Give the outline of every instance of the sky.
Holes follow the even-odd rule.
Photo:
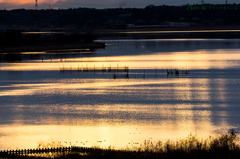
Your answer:
[[[117,8],[121,6],[123,8],[143,8],[150,4],[157,5],[174,5],[195,4],[201,4],[201,0],[37,0],[38,2],[38,9],[48,9],[49,7],[55,9],[62,8],[60,9],[77,8],[81,7],[94,8],[100,9],[109,8]],[[7,10],[16,9],[35,9],[35,0],[0,0],[0,10],[7,9]],[[205,3],[220,4],[225,4],[227,0],[204,0]],[[239,0],[228,0],[228,3],[240,3]]]

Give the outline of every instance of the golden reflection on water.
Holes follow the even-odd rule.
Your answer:
[[[141,79],[133,79],[116,81],[112,79],[100,79],[96,80],[92,79],[82,79],[72,80],[71,83],[62,83],[61,80],[57,83],[44,83],[38,84],[40,83],[28,84],[12,84],[5,86],[0,86],[0,88],[13,88],[11,89],[5,89],[0,92],[0,96],[15,96],[19,95],[20,96],[37,94],[40,92],[44,92],[44,94],[75,94],[79,92],[86,94],[101,94],[103,93],[110,94],[114,92],[128,92],[133,90],[135,91],[139,91],[143,90],[148,91],[165,91],[172,90],[174,94],[170,97],[174,99],[174,95],[177,99],[186,100],[193,100],[188,97],[192,97],[191,92],[197,95],[193,96],[199,100],[208,100],[208,90],[209,92],[208,83],[208,79],[198,79],[197,83],[201,84],[201,87],[197,88],[190,86],[195,83],[196,83],[196,79],[172,79],[171,80],[167,79],[151,79],[147,80]],[[151,87],[151,85],[155,85],[158,84],[158,87]],[[172,84],[172,86],[166,86],[166,84]]]
[[[206,138],[210,135],[214,134],[214,130],[223,129],[230,127],[225,117],[229,116],[226,111],[214,111],[218,116],[222,117],[217,124],[213,123],[213,111],[207,110],[213,106],[209,101],[216,99],[222,102],[218,107],[226,107],[226,98],[228,90],[227,85],[228,79],[188,78],[178,78],[166,79],[162,79],[131,79],[127,80],[99,79],[70,79],[72,80],[59,79],[55,81],[42,81],[43,83],[12,84],[0,86],[1,91],[0,96],[12,97],[34,95],[47,97],[51,95],[66,95],[70,96],[87,95],[104,95],[108,96],[114,94],[136,94],[141,91],[146,93],[138,96],[139,100],[143,98],[150,101],[161,99],[170,101],[173,100],[180,101],[177,103],[163,104],[159,102],[152,104],[101,104],[89,105],[80,103],[78,104],[71,104],[61,103],[57,104],[15,105],[10,107],[13,112],[17,112],[19,115],[11,117],[13,121],[11,125],[0,125],[0,149],[9,149],[36,148],[39,141],[48,142],[59,141],[65,146],[85,146],[90,147],[96,145],[106,147],[110,145],[120,148],[127,146],[137,146],[150,138],[153,142],[160,140],[165,141],[168,139],[174,140],[186,137],[189,133],[196,134],[201,138]],[[240,56],[235,52],[217,54],[213,52],[209,53],[199,51],[199,53],[184,52],[167,54],[159,53],[148,55],[105,57],[96,57],[74,58],[61,62],[58,59],[50,61],[32,61],[32,63],[0,63],[1,70],[60,70],[60,67],[76,67],[81,66],[96,67],[109,66],[116,67],[116,63],[120,66],[127,66],[140,69],[168,68],[177,69],[185,68],[192,69],[225,68],[239,65],[231,61],[240,61]],[[49,114],[49,116],[42,116],[28,124],[23,112],[27,110],[30,112]],[[87,118],[92,115],[106,115],[109,117],[99,118]],[[200,101],[200,104],[192,103],[184,103],[187,101]],[[56,111],[62,115],[60,118],[53,115]],[[216,96],[211,96],[211,92],[216,92]],[[12,82],[7,80],[2,82]],[[86,115],[86,118],[80,115]]]
[[[39,60],[31,61],[27,61],[31,63],[1,63],[0,66],[1,70],[17,71],[21,71],[40,70],[38,71],[47,70],[52,70],[69,69],[73,68],[80,69],[83,67],[100,67],[98,68],[105,67],[118,67],[116,66],[122,67],[127,66],[131,69],[172,69],[204,69],[208,69],[215,68],[222,69],[230,67],[234,67],[239,65],[238,62],[240,59],[240,54],[234,51],[226,52],[221,53],[217,51],[208,52],[202,51],[198,52],[175,52],[170,54],[168,53],[156,53],[149,55],[124,56],[102,57],[85,57],[79,58],[59,59]]]
[[[119,149],[123,148],[127,146],[138,146],[144,142],[144,140],[150,140],[155,142],[159,140],[164,141],[169,140],[167,139],[176,140],[182,138],[184,138],[191,133],[195,134],[196,132],[199,137],[207,138],[211,133],[211,131],[215,127],[208,121],[200,121],[199,125],[192,121],[188,121],[180,120],[178,122],[168,121],[164,121],[155,125],[153,124],[147,124],[117,125],[91,125],[85,126],[79,125],[73,126],[69,125],[42,125],[38,126],[30,125],[29,126],[23,125],[11,125],[1,126],[0,133],[1,134],[0,141],[0,149],[13,149],[36,148],[40,140],[46,143],[50,143],[56,141],[60,141],[63,146],[80,146],[89,147],[94,146],[107,147],[111,145]]]
[[[55,32],[49,31],[51,32],[22,32],[22,34],[57,34],[66,33],[64,32]]]
[[[131,104],[91,105],[84,105],[80,104],[76,105],[61,104],[53,105],[17,105],[11,108],[14,112],[19,112],[18,116],[13,117],[13,121],[12,125],[0,125],[0,149],[9,149],[36,148],[39,140],[47,143],[51,142],[60,141],[63,146],[84,146],[88,147],[95,146],[107,147],[111,145],[117,148],[123,148],[126,146],[139,146],[145,140],[151,140],[155,142],[159,140],[165,141],[169,139],[174,140],[187,137],[190,133],[197,134],[199,138],[206,138],[210,135],[213,135],[216,129],[230,127],[223,117],[217,127],[212,121],[212,111],[206,109],[200,110],[203,108],[210,108],[211,104],[207,103],[199,104],[194,104],[176,103],[174,104],[157,104],[153,105],[145,104]],[[170,100],[191,101],[198,100],[207,102],[211,98],[209,94],[211,79],[190,79],[174,79],[148,80],[138,79],[126,81],[126,80],[115,82],[111,79],[104,82],[105,79],[99,80],[89,79],[73,80],[73,83],[22,84],[14,84],[8,86],[15,89],[2,91],[0,96],[37,95],[70,94],[74,95],[79,94],[109,94],[122,92],[126,93],[133,90],[138,91],[145,90],[148,92],[154,91],[158,96],[149,96],[149,101],[163,97]],[[46,114],[53,114],[57,112],[63,115],[61,118],[52,116],[38,118],[35,124],[40,125],[26,125],[23,112],[26,108],[31,112],[36,112]],[[107,115],[115,118],[81,118],[82,114],[90,115],[94,113],[97,115]],[[228,81],[216,79],[217,89]],[[225,112],[221,110],[218,115],[224,117],[229,115]],[[128,114],[128,118],[122,118],[121,114]],[[141,120],[137,118],[140,114],[146,120]],[[220,93],[217,97],[222,99],[224,95]],[[71,114],[78,114],[79,116],[72,117]],[[158,88],[150,86],[158,84]],[[170,83],[171,87],[166,85]],[[160,94],[164,91],[164,95]],[[197,84],[200,86],[193,86]]]
[[[6,86],[0,86],[0,88],[11,87],[16,88],[14,89],[8,90],[4,90],[0,92],[0,96],[12,96],[21,95],[19,96],[28,95],[32,95],[38,92],[39,93],[38,91],[44,91],[44,94],[56,94],[56,92],[63,94],[69,93],[74,94],[73,90],[90,88],[92,89],[96,89],[96,92],[92,92],[91,90],[78,90],[86,94],[91,93],[89,94],[99,93],[101,94],[105,92],[106,93],[111,94],[115,89],[110,87],[118,87],[117,89],[121,88],[118,86],[125,86],[144,85],[149,84],[151,85],[156,84],[160,84],[175,83],[179,81],[175,81],[163,80],[159,81],[155,80],[145,81],[141,79],[138,81],[129,81],[113,82],[115,81],[111,79],[106,82],[106,80],[101,80],[93,81],[93,83],[61,83],[33,84],[13,84]],[[128,88],[124,88],[123,92],[126,92],[126,89],[132,90],[129,87]],[[140,89],[144,89],[140,87],[137,88],[134,88],[135,90]],[[153,89],[157,89],[155,88],[151,88],[150,86],[149,90]],[[105,88],[111,88],[111,90],[107,89]],[[83,82],[80,79],[79,82]]]
[[[22,52],[19,54],[46,54],[46,52]]]
[[[215,33],[220,32],[240,32],[240,30],[194,30],[190,31],[135,31],[119,32],[120,33],[138,33],[143,34],[141,33],[145,34],[146,32],[146,34],[153,33],[191,33],[196,32],[194,33],[203,32],[217,32]]]

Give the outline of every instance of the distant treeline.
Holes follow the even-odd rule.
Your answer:
[[[25,27],[50,27],[54,28],[59,27],[81,27],[94,28],[107,27],[112,28],[116,27],[121,28],[126,26],[126,24],[145,25],[149,25],[160,24],[164,22],[195,22],[207,24],[212,22],[221,23],[221,25],[227,25],[232,24],[236,25],[240,24],[240,4],[234,4],[205,4],[201,5],[197,4],[191,5],[188,4],[180,6],[174,6],[162,5],[160,6],[150,5],[144,8],[121,8],[105,9],[83,8],[57,9],[36,10],[32,10],[18,9],[9,11],[5,10],[0,10],[0,26]]]
[[[60,34],[62,33],[56,34],[21,34],[23,33],[19,30],[10,29],[5,32],[6,33],[0,34],[0,48],[16,46],[27,46],[37,44],[44,44],[59,43],[57,44],[65,43],[63,44],[70,43],[78,42],[83,43],[91,43],[95,39],[93,35],[89,34],[80,34],[76,33],[68,34]]]

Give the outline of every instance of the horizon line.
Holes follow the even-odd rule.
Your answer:
[[[169,5],[163,4],[159,5],[149,4],[147,6],[143,7],[135,7],[133,6],[138,6],[140,5],[135,5],[127,7],[125,6],[126,7],[122,7],[115,5],[94,5],[97,6],[116,6],[114,7],[108,7],[110,8],[106,7],[104,8],[88,7],[90,6],[86,7],[82,7],[84,6],[78,7],[77,8],[75,7],[63,8],[57,7],[43,8],[38,8],[37,10],[60,10],[82,9],[82,8],[87,9],[105,10],[108,9],[145,9],[147,7],[152,5],[154,7],[166,6],[179,7],[191,5],[193,6],[198,5],[240,5],[240,3],[236,4],[238,3],[227,3],[229,4],[221,3],[217,4],[213,3],[206,3],[202,4],[196,3],[192,4],[186,3],[188,4],[176,5]],[[4,7],[4,9],[0,9],[0,11],[4,11],[21,10],[35,10],[37,9],[33,8],[30,9],[26,8],[21,8],[9,9],[9,10]],[[49,4],[45,4],[43,5],[49,6]],[[39,7],[39,5],[37,6]]]

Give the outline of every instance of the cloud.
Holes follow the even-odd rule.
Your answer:
[[[3,8],[0,8],[1,9],[5,8],[8,9],[18,9],[22,8],[29,9],[34,9],[35,7],[35,0],[23,0],[15,2],[17,1],[15,0],[0,0],[0,6]],[[46,4],[47,6],[49,5],[53,5],[51,4],[57,3],[55,2],[59,0],[50,0],[52,1],[46,0],[38,0],[39,8],[45,8]]]
[[[35,4],[35,0],[23,0],[15,2],[17,1],[15,0],[0,0],[0,3],[5,4],[21,5],[24,4]],[[44,3],[53,4],[58,0],[50,0],[52,1],[46,0],[38,0],[39,2],[40,3]]]

